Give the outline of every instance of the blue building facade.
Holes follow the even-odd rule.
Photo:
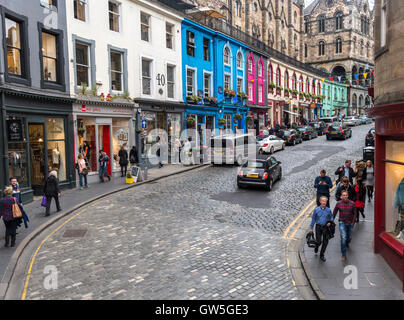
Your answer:
[[[246,118],[248,111],[246,104],[246,98],[242,95],[238,97],[238,94],[244,94],[246,89],[246,54],[247,46],[233,39],[186,19],[182,23],[182,45],[183,99],[186,104],[184,113],[185,121],[184,127],[190,132],[192,128],[203,137],[204,130],[209,130],[216,135],[228,129],[244,132],[246,131]]]

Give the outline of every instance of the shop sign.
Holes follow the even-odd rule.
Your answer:
[[[78,112],[93,113],[101,113],[108,114],[113,113],[122,114],[126,114],[131,115],[133,110],[129,109],[120,109],[112,107],[95,107],[84,105],[75,105],[74,109]]]
[[[402,134],[404,131],[404,117],[400,118],[401,117],[398,117],[394,118],[389,118],[385,119],[377,120],[377,125],[376,129],[379,134]]]
[[[8,140],[9,142],[14,141],[21,141],[23,140],[22,123],[21,119],[17,119],[13,120],[7,120],[8,136]]]

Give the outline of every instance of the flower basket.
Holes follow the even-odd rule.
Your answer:
[[[236,96],[236,94],[234,90],[229,89],[225,88],[224,91],[224,96],[230,98],[232,98]]]
[[[246,118],[247,122],[252,122],[253,121],[253,117],[251,115],[247,115]]]
[[[236,119],[237,121],[242,119],[244,117],[240,114],[235,114],[234,117],[235,121]]]
[[[217,98],[213,97],[208,97],[204,98],[204,103],[208,105],[216,105],[218,100]]]
[[[134,183],[134,179],[131,174],[131,173],[128,172],[126,176],[126,184],[132,184]]]
[[[186,118],[186,121],[187,125],[194,125],[195,123],[195,119],[193,118]]]
[[[136,133],[138,133],[138,134],[142,132],[144,130],[142,129],[138,129],[140,128],[136,129]]]
[[[219,119],[218,120],[218,125],[222,126],[226,124],[226,120],[222,118],[221,118]]]
[[[197,103],[202,101],[202,98],[198,96],[192,95],[186,97],[188,103],[193,104],[197,104]]]

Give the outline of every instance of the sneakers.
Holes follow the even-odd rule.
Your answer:
[[[321,261],[326,262],[326,258],[324,256],[320,256],[320,260],[323,260]]]
[[[85,186],[83,187],[85,188],[89,188],[89,186],[87,185]]]
[[[318,247],[315,247],[314,252],[317,253],[318,253]]]
[[[80,190],[83,190],[83,187],[80,187]]]
[[[342,261],[346,261],[346,256],[344,255],[342,255],[341,259]]]

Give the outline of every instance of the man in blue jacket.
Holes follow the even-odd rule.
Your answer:
[[[315,179],[314,186],[317,190],[317,206],[320,206],[320,201],[319,201],[321,197],[327,197],[327,207],[330,207],[329,201],[330,195],[330,190],[333,186],[332,179],[328,176],[326,176],[326,172],[323,168],[323,170],[321,170],[320,175]]]
[[[325,262],[326,260],[324,255],[328,244],[329,239],[328,228],[331,224],[333,222],[334,218],[333,214],[330,208],[326,206],[328,198],[323,195],[320,199],[320,206],[315,209],[312,216],[312,221],[310,227],[312,233],[313,231],[314,225],[316,226],[315,231],[315,236],[317,244],[314,250],[318,254],[318,249],[321,244],[320,259]]]

